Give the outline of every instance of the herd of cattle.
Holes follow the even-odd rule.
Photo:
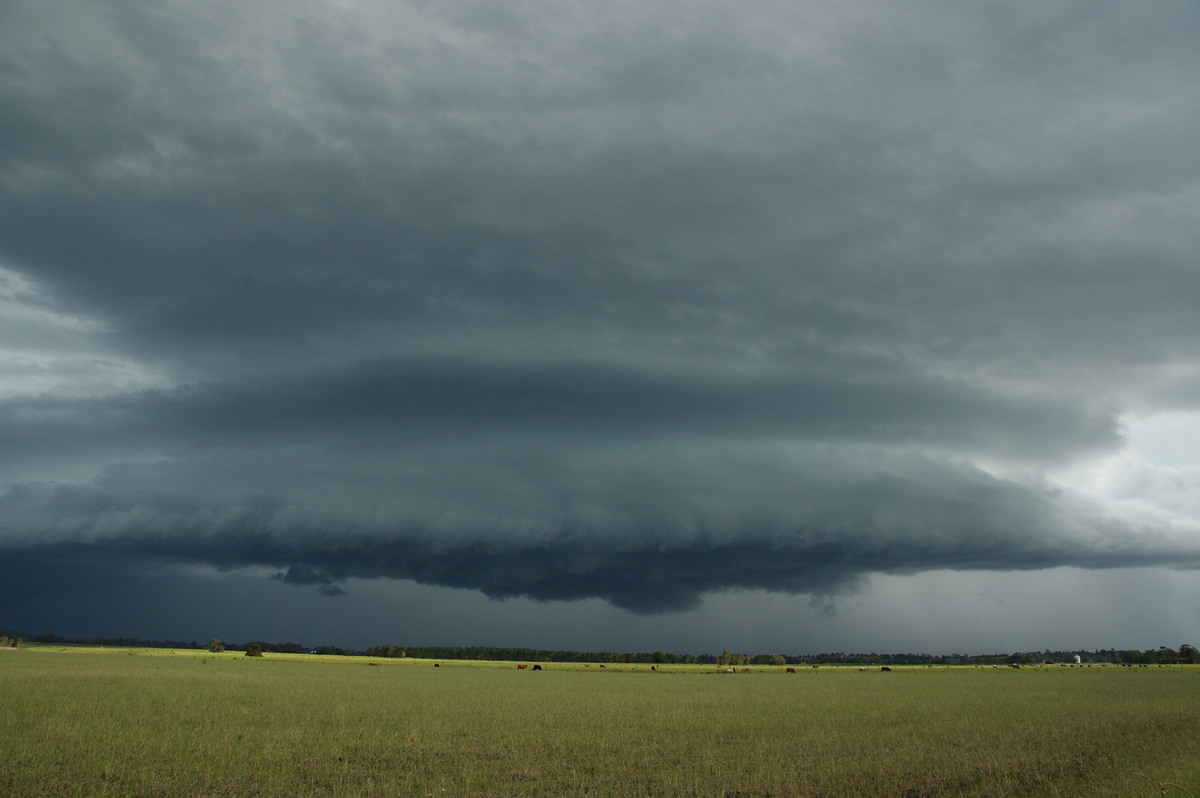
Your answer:
[[[731,674],[736,673],[750,673],[751,669],[747,667],[736,668],[732,667],[727,667],[719,671],[704,671],[708,674],[719,673]],[[531,669],[529,664],[517,664],[516,669],[521,670]],[[797,672],[795,667],[789,666],[785,668],[785,672],[793,674]],[[889,672],[893,669],[888,666],[883,666],[878,669],[885,672]],[[543,670],[540,664],[533,664],[531,670]],[[658,671],[658,666],[651,664],[650,671]],[[871,669],[866,667],[859,667],[858,671],[867,671]],[[592,667],[589,663],[584,663],[584,669]],[[811,665],[812,669],[818,669],[820,665]],[[603,669],[607,667],[603,664],[600,664],[598,668]]]
[[[1090,663],[1086,664],[1056,663],[1049,660],[1042,663],[1024,663],[1024,667],[1031,667],[1035,668],[1045,666],[1072,667],[1093,667]],[[739,673],[750,673],[751,669],[747,667],[726,667],[722,669],[702,672],[707,674],[720,673],[728,674]],[[539,671],[543,670],[542,665],[536,664],[519,663],[515,666],[519,670],[528,670]],[[879,671],[888,672],[893,671],[892,667],[884,665],[879,667]],[[797,672],[796,668],[792,666],[787,666],[784,672],[793,674]],[[859,666],[856,670],[863,672],[873,670],[873,667]],[[1011,663],[1007,666],[1012,669],[1021,669],[1023,664]],[[1123,667],[1136,667],[1147,668],[1146,664],[1136,665],[1123,663]],[[584,663],[583,667],[588,670],[593,666],[589,663]],[[368,666],[377,667],[380,663],[368,662]],[[822,666],[814,664],[810,666],[815,671]],[[651,665],[649,670],[657,671],[659,666]],[[606,664],[598,664],[598,669],[606,669]],[[433,663],[433,667],[437,668],[441,666],[440,663]],[[999,665],[991,665],[992,668],[999,668]]]

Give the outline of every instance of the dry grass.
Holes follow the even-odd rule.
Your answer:
[[[238,653],[149,656],[28,648],[0,661],[0,795],[47,795],[686,796],[1185,795],[1200,794],[1200,673],[1194,669],[899,669],[891,673],[825,669],[786,675],[770,668],[738,675],[704,675],[696,668],[654,673],[558,667],[539,673],[512,668],[372,660],[273,655],[254,661]]]

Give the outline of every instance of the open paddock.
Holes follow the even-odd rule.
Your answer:
[[[492,663],[346,657],[270,654],[258,660],[236,652],[58,648],[26,646],[0,659],[0,794],[27,796],[137,795],[594,796],[809,796],[1200,795],[1200,668],[906,668],[822,667],[785,675],[783,667],[750,667],[750,673],[723,674],[711,666],[581,665],[542,662],[543,672]]]

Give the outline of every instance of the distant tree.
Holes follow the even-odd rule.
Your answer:
[[[218,639],[213,639],[204,647],[209,651],[215,653],[220,653],[226,650],[225,644]]]
[[[724,665],[746,665],[750,664],[750,659],[749,655],[738,653],[733,653],[728,650],[724,650],[722,654],[718,659],[717,664]]]
[[[774,654],[769,656],[769,662],[771,665],[780,666],[785,665],[787,661],[785,656],[778,654]]]
[[[1179,649],[1179,658],[1189,663],[1194,664],[1200,663],[1200,650],[1193,646],[1188,644],[1182,644]]]
[[[407,655],[405,649],[401,647],[393,645],[381,645],[377,646],[372,646],[367,648],[366,652],[368,656],[376,657],[395,658],[405,658]],[[455,657],[435,657],[432,658],[443,658],[450,659]]]
[[[248,657],[262,657],[263,655],[262,647],[260,643],[252,643],[247,646],[245,654]]]

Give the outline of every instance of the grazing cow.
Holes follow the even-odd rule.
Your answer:
[[[883,671],[890,672],[892,669],[888,666],[882,666],[880,670]]]
[[[516,666],[518,670],[524,670],[528,668],[528,664],[519,664]]]
[[[379,664],[378,663],[370,662],[367,664],[370,666],[376,666],[376,668]]]
[[[1016,663],[1012,663],[1011,662],[1010,667],[1014,669],[1021,669],[1021,665]]]
[[[537,664],[533,664],[532,670],[537,671],[541,671],[542,669],[541,665]]]
[[[794,667],[787,667],[786,670],[787,673],[796,673],[796,671]]]
[[[656,666],[652,665],[650,669],[652,671],[656,671]]]
[[[437,668],[440,667],[440,663],[435,663],[434,662],[433,667]]]
[[[600,664],[599,667],[601,669],[606,669],[606,665],[604,664]]]
[[[728,674],[735,673],[735,669],[731,668],[726,668],[724,672]]]

